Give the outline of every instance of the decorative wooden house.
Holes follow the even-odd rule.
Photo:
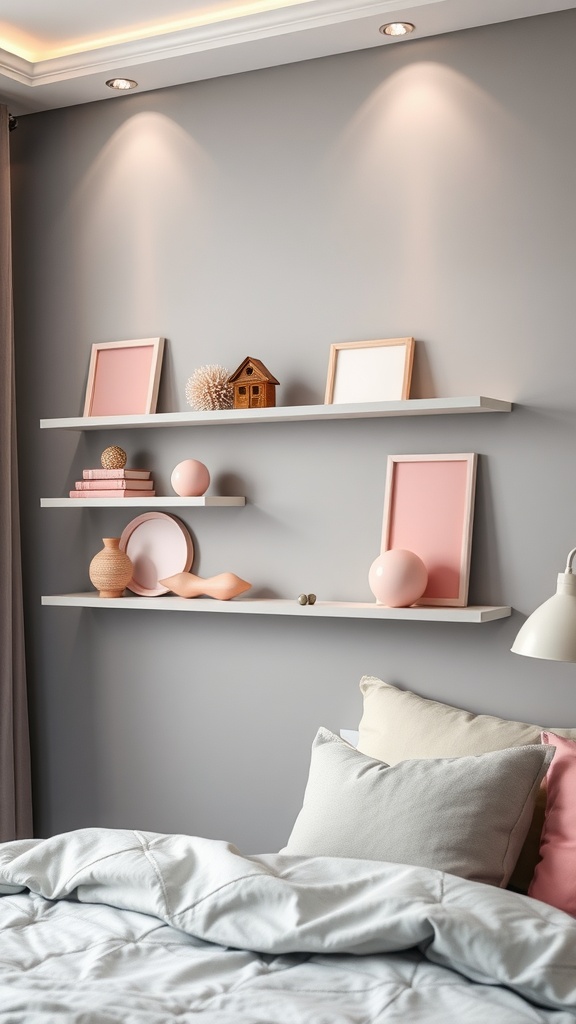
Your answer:
[[[241,409],[248,409],[270,407],[274,407],[276,403],[275,389],[279,382],[259,359],[247,356],[240,365],[229,377],[227,383],[232,386],[234,398],[234,408]]]

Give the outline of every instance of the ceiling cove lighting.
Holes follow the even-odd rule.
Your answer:
[[[106,85],[113,90],[122,91],[127,91],[135,88],[139,85],[135,80],[124,78],[113,78],[106,81]]]
[[[415,24],[404,22],[394,22],[392,23],[388,23],[380,26],[379,31],[383,34],[392,37],[402,37],[409,34],[415,30]]]

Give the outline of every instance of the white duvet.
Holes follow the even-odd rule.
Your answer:
[[[195,1022],[201,1013],[208,1024],[471,1024],[574,1023],[576,1016],[576,921],[530,898],[428,869],[369,861],[272,855],[245,857],[229,844],[192,837],[119,830],[86,829],[45,840],[27,840],[0,845],[0,1003],[0,1024],[162,1024]]]

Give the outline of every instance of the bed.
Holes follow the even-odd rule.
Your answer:
[[[468,714],[367,677],[362,682],[364,709],[357,749],[322,727],[314,740],[304,801],[285,847],[279,852],[247,856],[228,843],[192,836],[94,828],[41,839],[20,840],[0,846],[0,1023],[161,1024],[194,1022],[200,1013],[213,1024],[445,1024],[573,1023],[576,1017],[576,849],[569,829],[574,801],[576,733]],[[524,882],[516,869],[524,859]]]

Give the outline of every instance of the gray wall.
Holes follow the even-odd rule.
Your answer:
[[[300,802],[316,727],[355,727],[361,714],[358,680],[365,672],[465,708],[554,725],[574,725],[576,718],[576,667],[514,657],[508,649],[525,615],[550,594],[576,537],[575,414],[576,348],[574,344],[576,13],[567,12],[21,118],[13,143],[16,312],[25,584],[38,834],[94,824],[189,832],[232,840],[246,852],[277,849],[286,839]],[[148,464],[165,493],[176,461],[193,456],[208,464],[217,490],[248,495],[246,508],[183,512],[196,542],[195,570],[204,576],[229,569],[252,581],[254,594],[290,597],[313,590],[322,599],[371,600],[366,572],[378,551],[387,453],[477,451],[480,457],[469,602],[513,605],[513,618],[486,625],[458,625],[40,608],[40,594],[88,589],[87,568],[104,535],[119,534],[131,515],[121,510],[39,510],[39,495],[60,495],[113,441],[127,448],[131,464]],[[335,341],[414,335],[417,342],[413,397],[485,394],[517,403],[511,415],[267,425],[86,434],[39,430],[39,418],[80,415],[92,342],[162,335],[169,339],[158,411],[186,410],[184,383],[197,366],[215,361],[233,370],[248,353],[262,359],[281,382],[277,403],[323,402],[329,347]]]

